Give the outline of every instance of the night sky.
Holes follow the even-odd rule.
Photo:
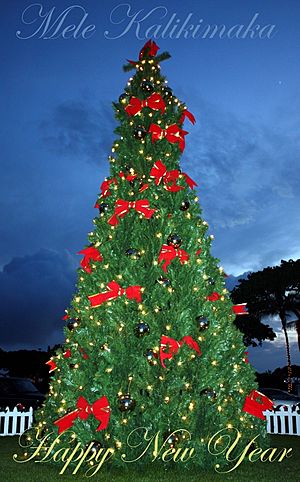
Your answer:
[[[62,317],[74,290],[80,257],[76,253],[85,246],[95,213],[93,206],[103,178],[109,174],[108,156],[114,137],[115,122],[111,102],[117,100],[131,74],[121,71],[126,59],[136,59],[148,32],[153,34],[155,23],[163,26],[155,39],[161,50],[168,50],[173,57],[160,65],[176,95],[185,102],[197,119],[195,127],[188,125],[187,146],[182,157],[182,167],[198,184],[198,193],[204,216],[214,237],[213,252],[227,273],[236,276],[290,259],[300,258],[300,184],[299,134],[300,122],[300,75],[299,56],[300,34],[300,6],[297,0],[238,1],[234,0],[140,2],[78,1],[73,9],[71,1],[45,1],[32,7],[31,1],[2,1],[1,52],[2,67],[1,84],[1,225],[0,248],[1,348],[8,349],[47,347],[63,340]],[[260,371],[286,365],[283,339],[277,320],[271,320],[278,336],[276,341],[250,351],[250,361]],[[257,13],[254,25],[265,26],[262,37],[228,38],[227,33],[232,25],[244,25],[244,30]],[[202,37],[205,25],[225,25],[224,36]],[[199,24],[198,37],[179,28],[190,14],[189,24]],[[85,13],[86,17],[76,39],[68,29],[63,36],[63,29],[72,24],[78,26]],[[293,363],[299,364],[295,333],[290,332]],[[174,33],[160,34],[173,17]]]

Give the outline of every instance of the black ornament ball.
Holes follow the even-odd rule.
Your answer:
[[[127,394],[119,396],[118,401],[118,407],[121,412],[125,412],[132,411],[135,407],[136,405],[136,401],[135,400],[131,398],[130,394]]]
[[[146,80],[141,82],[141,89],[145,92],[151,94],[154,90],[154,86],[150,81],[146,81]]]
[[[149,348],[145,351],[144,355],[146,359],[149,364],[150,365],[154,365],[156,361],[155,353],[153,349]]]
[[[139,140],[143,140],[146,136],[147,132],[145,128],[142,126],[137,126],[134,130],[133,134],[135,138]]]
[[[180,206],[180,210],[184,211],[188,210],[190,206],[190,202],[186,200],[187,201],[183,201]]]
[[[207,329],[209,325],[209,320],[205,317],[199,316],[196,318],[198,325],[198,327],[200,331],[203,331]]]
[[[207,282],[210,286],[214,286],[215,284],[215,280],[214,279],[210,277],[211,278],[208,278]]]
[[[100,214],[104,214],[108,212],[109,208],[109,204],[105,203],[101,203],[99,206],[99,212]]]
[[[71,331],[75,329],[78,325],[78,321],[74,320],[76,321],[70,321],[67,325],[68,329]]]
[[[144,336],[150,333],[150,328],[148,324],[142,321],[135,326],[134,331],[135,335],[139,338]]]
[[[95,440],[92,440],[91,442],[86,445],[86,450],[88,450],[88,455],[96,454],[102,447],[102,445],[99,441]]]
[[[128,249],[127,249],[125,253],[129,258],[134,260],[139,259],[141,255],[140,256],[140,252],[136,249],[134,248],[130,248]]]
[[[125,93],[124,93],[120,95],[119,99],[119,103],[123,104],[124,105],[128,103],[129,98],[127,94]]]
[[[156,281],[164,287],[166,288],[171,286],[171,281],[167,278],[165,278],[162,276]]]
[[[182,242],[182,240],[179,235],[176,234],[172,234],[168,237],[167,241],[168,245],[172,245],[175,248],[179,248]]]
[[[177,433],[174,433],[170,431],[169,432],[165,432],[163,435],[163,439],[167,446],[172,449],[173,448],[179,443],[180,439]]]
[[[167,86],[163,86],[162,89],[162,96],[165,98],[171,98],[173,94],[173,92],[171,88]]]
[[[200,396],[203,396],[211,400],[214,400],[217,396],[216,392],[212,389],[213,388],[208,387],[200,391]]]

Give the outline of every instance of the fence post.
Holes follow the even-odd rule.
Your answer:
[[[0,422],[3,427],[3,431],[0,436],[8,436],[19,435],[29,428],[30,428],[33,422],[33,409],[31,406],[28,411],[24,412],[19,412],[16,406],[11,412],[8,406],[4,411],[0,412]],[[19,423],[19,429],[18,426],[18,421]]]

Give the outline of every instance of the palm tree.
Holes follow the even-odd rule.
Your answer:
[[[232,297],[233,301],[238,303],[247,302],[250,314],[260,320],[266,316],[279,316],[281,323],[285,339],[287,361],[288,377],[288,391],[292,391],[292,373],[290,349],[290,345],[288,335],[288,330],[296,327],[298,335],[298,344],[300,348],[300,259],[286,261],[282,260],[280,266],[268,267],[260,271],[249,274],[246,280],[240,280],[240,284],[236,286],[232,293]],[[296,314],[297,320],[288,322],[288,319],[292,313]]]

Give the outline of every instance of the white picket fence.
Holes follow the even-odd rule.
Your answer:
[[[33,420],[33,409],[31,406],[28,411],[21,412],[15,407],[11,412],[8,407],[5,410],[0,412],[0,436],[7,436],[20,435],[26,430],[31,427]]]
[[[267,432],[271,434],[292,435],[300,436],[300,409],[295,407],[289,406],[285,407],[281,406],[275,410],[271,411],[268,410],[263,412],[266,417],[267,427]]]
[[[300,436],[300,409],[296,410],[292,407],[281,407],[273,411],[266,410],[268,411],[263,412],[266,417],[267,427],[267,432],[271,434],[292,435]],[[4,411],[0,412],[0,436],[18,435],[23,433],[26,430],[31,427],[33,420],[33,410],[32,406],[27,412],[19,412],[16,406],[11,412],[8,408]]]

